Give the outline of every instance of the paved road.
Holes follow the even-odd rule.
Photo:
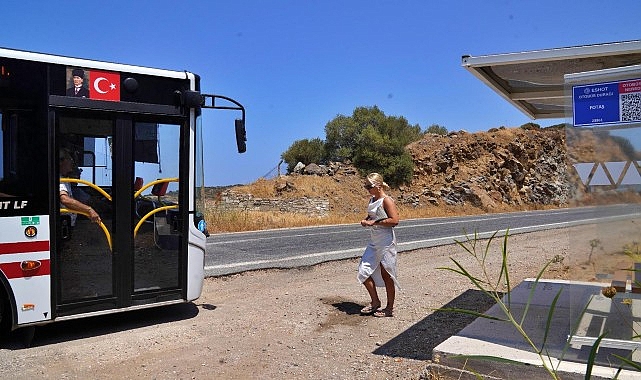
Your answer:
[[[360,256],[367,242],[369,231],[358,223],[354,224],[270,230],[239,233],[229,233],[212,235],[208,238],[205,265],[206,276],[216,276],[237,273],[249,270],[272,268],[287,268],[317,264],[322,262],[356,257]],[[593,207],[493,214],[471,216],[402,220],[396,230],[399,251],[403,251],[453,243],[456,240],[466,240],[466,234],[471,235],[475,233],[482,238],[489,237],[498,230],[500,234],[509,228],[511,234],[568,227],[573,225],[593,223],[602,218],[628,218],[641,214],[641,205],[616,205],[603,207]]]

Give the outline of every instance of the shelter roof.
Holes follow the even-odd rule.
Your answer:
[[[568,74],[622,67],[641,64],[641,40],[629,41],[521,52],[479,56],[463,55],[461,64],[475,76],[520,110],[533,119],[548,118],[563,118],[568,115],[567,108],[571,106],[564,88],[564,75]]]

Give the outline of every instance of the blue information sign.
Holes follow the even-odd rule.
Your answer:
[[[613,82],[611,83],[593,84],[573,87],[573,104],[574,126],[591,126],[615,123],[620,122],[619,91],[619,82]]]
[[[572,96],[573,106],[574,126],[581,127],[588,127],[602,125],[634,123],[641,122],[641,78],[638,78],[614,82],[574,86]]]

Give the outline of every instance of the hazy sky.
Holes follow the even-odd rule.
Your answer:
[[[165,0],[145,1],[62,1],[4,0],[0,26],[0,47],[177,70],[188,70],[201,75],[203,92],[228,96],[240,101],[247,110],[248,153],[236,154],[233,124],[236,112],[205,110],[206,185],[223,185],[250,182],[266,174],[273,174],[282,153],[297,139],[325,138],[324,126],[338,114],[351,115],[355,107],[377,105],[386,115],[402,117],[424,128],[437,123],[452,131],[463,129],[472,132],[500,126],[516,127],[531,120],[461,67],[461,55],[473,56],[641,39],[641,0],[597,1],[593,0],[571,1],[445,1],[311,0],[261,1],[237,0],[225,2],[211,0],[178,2]],[[558,119],[535,121],[544,126],[566,121]]]

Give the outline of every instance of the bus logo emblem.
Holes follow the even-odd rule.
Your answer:
[[[26,237],[31,238],[35,237],[37,234],[37,228],[34,226],[28,226],[27,228],[26,226],[24,233]]]

